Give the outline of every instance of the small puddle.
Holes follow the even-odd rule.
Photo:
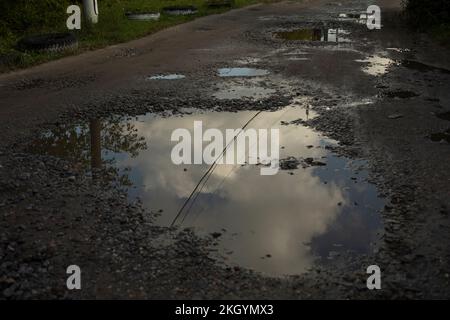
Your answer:
[[[275,32],[275,36],[282,39],[292,41],[310,41],[333,42],[350,42],[350,40],[344,36],[350,35],[348,31],[340,28],[332,29],[309,28],[307,29],[300,29],[289,31]]]
[[[162,226],[174,225],[192,228],[199,234],[213,237],[218,251],[227,265],[238,265],[276,276],[304,273],[318,263],[333,263],[341,255],[356,255],[371,253],[383,227],[378,211],[384,206],[383,200],[378,197],[376,188],[367,181],[367,172],[362,168],[366,163],[338,156],[328,150],[338,143],[305,126],[293,124],[296,120],[315,117],[315,113],[299,104],[295,103],[277,111],[260,113],[246,128],[276,128],[280,130],[280,147],[281,169],[275,176],[260,176],[261,165],[217,165],[179,217],[178,213],[210,166],[206,165],[174,165],[171,160],[171,152],[175,143],[169,140],[174,129],[185,128],[192,132],[193,121],[203,121],[203,129],[216,128],[220,130],[241,128],[251,118],[255,116],[256,111],[222,112],[211,111],[179,116],[163,117],[151,114],[130,118],[117,117],[69,126],[63,126],[45,133],[32,143],[32,151],[66,158],[88,169],[92,167],[108,169],[109,174],[117,177],[118,184],[128,191],[129,198],[140,197],[145,207],[158,215],[155,223]]]
[[[365,65],[362,69],[362,71],[370,75],[375,76],[381,76],[387,73],[392,66],[395,65],[395,61],[391,59],[384,57],[376,55],[374,55],[362,60],[360,59],[354,61],[361,63],[364,63]]]
[[[450,129],[448,129],[445,131],[436,133],[432,133],[429,137],[433,142],[443,142],[450,143]]]
[[[181,79],[185,78],[185,76],[180,74],[169,74],[165,75],[156,75],[150,76],[145,79],[149,80],[174,80]]]
[[[221,77],[249,77],[264,76],[269,74],[269,71],[264,69],[249,68],[243,67],[237,67],[233,68],[222,68],[218,69],[218,75]]]

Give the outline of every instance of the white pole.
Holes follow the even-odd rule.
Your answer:
[[[97,0],[83,0],[83,4],[84,14],[87,22],[91,24],[94,24],[98,23],[98,15],[99,13]]]

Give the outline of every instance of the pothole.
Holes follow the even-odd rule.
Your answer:
[[[285,31],[275,32],[274,35],[278,38],[285,40],[292,41],[309,41],[332,42],[351,42],[346,36],[350,35],[347,30],[339,28],[330,29],[316,28],[304,28],[290,31]]]
[[[71,125],[61,125],[57,129],[43,133],[32,144],[32,151],[65,158],[86,169],[100,168],[120,186],[126,190],[130,199],[139,197],[145,207],[155,213],[155,223],[162,226],[175,225],[182,228],[191,228],[200,235],[213,236],[218,251],[228,265],[238,265],[276,276],[288,274],[300,274],[319,263],[333,263],[339,255],[358,255],[371,253],[383,227],[378,211],[383,207],[383,200],[378,197],[376,188],[368,182],[364,162],[341,157],[329,151],[338,143],[305,126],[291,124],[296,120],[315,116],[312,112],[307,114],[303,105],[294,104],[273,112],[240,111],[236,112],[218,112],[210,111],[179,116],[166,117],[150,114],[131,118],[115,117]],[[171,152],[176,143],[170,140],[173,131],[182,127],[192,132],[194,121],[203,121],[203,130],[212,129],[224,130],[241,128],[251,119],[247,129],[278,129],[280,138],[280,159],[297,159],[301,165],[292,165],[285,161],[282,170],[271,176],[260,175],[261,164],[217,164],[195,192],[195,188],[211,167],[205,164],[187,165],[175,165],[171,160]],[[247,151],[252,150],[256,145],[248,145]],[[190,143],[193,149],[196,143],[194,138]],[[199,144],[205,149],[206,141]],[[179,210],[186,204],[184,211]]]
[[[264,69],[251,68],[241,67],[234,67],[230,68],[222,68],[218,69],[218,75],[221,77],[249,77],[264,76],[269,74],[269,71]]]

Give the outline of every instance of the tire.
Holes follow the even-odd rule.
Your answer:
[[[167,6],[169,7],[164,7],[162,10],[163,13],[169,15],[188,15],[195,14],[199,11],[198,10],[195,6]]]
[[[234,0],[207,0],[206,3],[206,5],[210,8],[226,8],[233,7],[234,5]]]
[[[125,14],[127,15],[126,16],[129,20],[144,21],[155,21],[159,20],[160,16],[160,13],[156,12],[144,12],[138,13],[129,12]]]
[[[0,70],[4,69],[2,68],[7,68],[13,66],[15,66],[21,64],[23,61],[23,56],[18,52],[12,52],[10,53],[0,54]]]
[[[18,42],[18,48],[23,51],[53,52],[60,52],[68,50],[74,50],[78,48],[78,42],[75,36],[71,33],[54,33],[52,34],[45,34],[26,37],[22,39]]]

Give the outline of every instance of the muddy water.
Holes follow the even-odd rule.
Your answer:
[[[186,128],[192,132],[194,119],[203,121],[203,129],[216,128],[220,130],[240,128],[255,115],[255,111],[194,113],[181,116],[162,117],[152,114],[131,118],[116,118],[67,127],[46,133],[33,144],[35,151],[48,153],[69,159],[82,165],[106,168],[127,189],[130,198],[139,197],[147,208],[157,214],[156,223],[163,226],[173,225],[192,228],[200,235],[213,235],[217,244],[215,248],[225,263],[249,268],[272,275],[301,274],[317,263],[332,263],[342,254],[358,255],[371,252],[382,226],[378,211],[384,203],[378,198],[376,188],[366,181],[367,173],[360,168],[363,163],[336,156],[327,148],[337,143],[307,127],[290,123],[295,120],[312,118],[316,115],[299,105],[295,104],[274,112],[261,112],[246,128],[278,128],[280,132],[280,159],[292,157],[311,165],[300,165],[297,169],[281,170],[274,176],[260,176],[260,165],[218,165],[182,212],[176,219],[177,214],[209,167],[208,165],[174,165],[171,160],[171,151],[175,143],[169,140],[174,129]]]

